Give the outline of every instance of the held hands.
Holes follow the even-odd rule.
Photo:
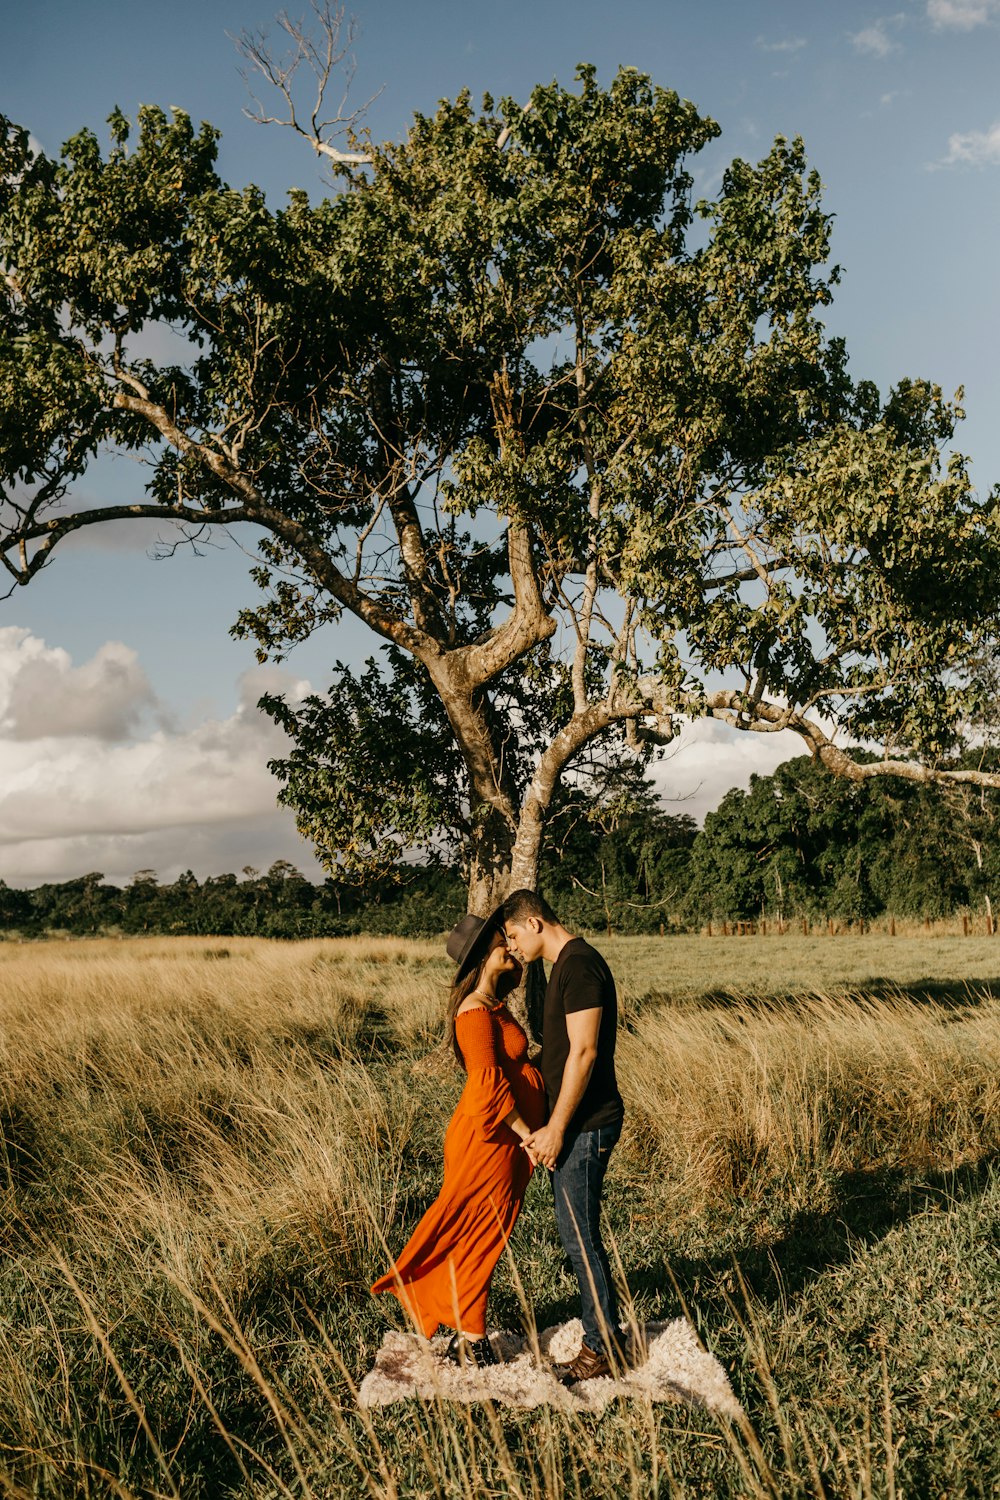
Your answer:
[[[550,1170],[554,1170],[564,1142],[564,1133],[550,1122],[526,1137],[522,1143],[534,1163],[540,1162]]]

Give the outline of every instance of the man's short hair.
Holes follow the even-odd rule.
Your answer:
[[[523,888],[510,893],[503,904],[503,921],[514,923],[522,923],[528,918],[535,918],[550,924],[556,924],[558,920],[553,910],[546,900],[535,892]]]

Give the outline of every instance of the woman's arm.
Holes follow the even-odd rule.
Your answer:
[[[531,1133],[530,1128],[520,1115],[516,1106],[503,1118],[502,1123],[510,1128],[523,1142]]]
[[[530,1160],[533,1167],[538,1165],[540,1158],[531,1146],[527,1144],[528,1140],[532,1133],[530,1128],[520,1115],[516,1107],[504,1117],[502,1123],[510,1128],[519,1138]]]

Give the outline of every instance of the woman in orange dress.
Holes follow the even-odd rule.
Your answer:
[[[486,1307],[492,1274],[515,1223],[535,1163],[520,1143],[547,1118],[546,1093],[540,1073],[527,1060],[527,1036],[506,1008],[504,999],[519,983],[522,969],[507,947],[499,911],[485,921],[470,915],[462,920],[449,937],[448,952],[458,965],[449,1003],[449,1019],[453,1049],[466,1074],[466,1083],[444,1138],[444,1183],[436,1200],[426,1212],[389,1273],[372,1285],[371,1293],[394,1292],[427,1338],[442,1324],[456,1330],[447,1352],[451,1359],[483,1365],[498,1363],[486,1332]]]

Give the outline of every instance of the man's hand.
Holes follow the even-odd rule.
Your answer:
[[[525,1139],[524,1146],[539,1161],[550,1170],[554,1170],[564,1143],[564,1133],[560,1128],[550,1122],[537,1130]]]

